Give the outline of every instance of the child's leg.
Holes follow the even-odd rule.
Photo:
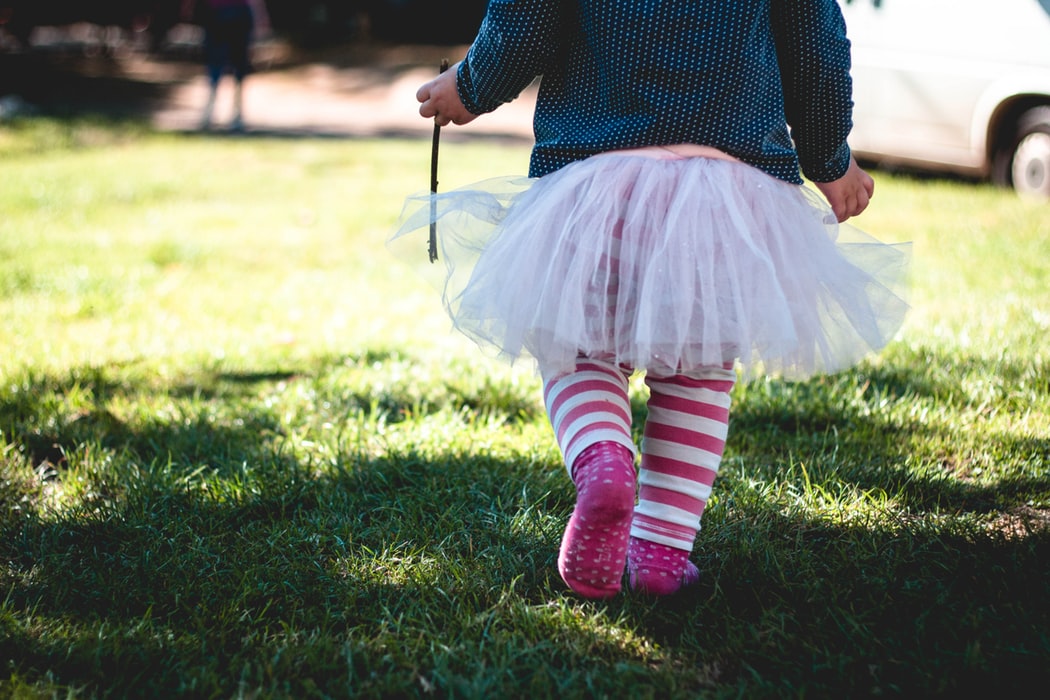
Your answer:
[[[631,416],[627,378],[621,370],[607,363],[581,358],[575,372],[544,381],[544,396],[549,416],[571,477],[577,488],[577,502],[564,534],[558,561],[559,573],[572,590],[587,598],[609,598],[620,590],[627,553],[627,543],[635,499],[634,445],[631,436]]]
[[[206,129],[210,127],[213,116],[219,85],[225,69],[226,57],[223,40],[219,28],[215,26],[214,21],[210,20],[205,32],[204,46],[207,78],[208,82],[208,95],[201,119],[201,128]]]
[[[700,573],[688,559],[700,524],[700,520],[719,467],[727,434],[730,393],[736,376],[731,368],[714,367],[684,375],[645,378],[651,392],[648,406],[649,412],[643,435],[641,468],[639,474],[639,502],[632,522],[628,565],[632,589],[659,595],[667,595],[697,581]]]
[[[234,86],[233,109],[233,115],[231,121],[231,129],[235,131],[239,131],[243,129],[243,92],[244,80],[242,75],[235,78]]]
[[[201,118],[201,129],[208,129],[211,125],[217,96],[219,80],[209,75],[208,88],[208,94]]]
[[[251,67],[250,53],[253,25],[253,18],[250,12],[241,11],[232,19],[230,30],[230,60],[235,84],[233,117],[231,123],[231,130],[238,131],[243,130],[243,94],[244,84]]]

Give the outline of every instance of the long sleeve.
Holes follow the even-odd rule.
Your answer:
[[[595,153],[643,146],[691,143],[713,146],[782,180],[802,184],[801,172],[819,183],[837,179],[847,170],[850,154],[846,139],[853,124],[849,45],[837,0],[492,0],[475,41],[457,71],[457,89],[465,107],[474,114],[489,112],[518,96],[537,76],[542,76],[534,121],[535,142],[528,174],[537,178]]]
[[[852,126],[852,82],[850,76],[850,45],[841,11],[834,0],[771,0],[771,23],[776,43],[785,103],[785,113],[798,154],[802,172],[814,181],[827,182],[841,177],[848,168],[850,153],[847,138]]]
[[[560,33],[566,28],[566,20],[563,16],[563,3],[559,0],[491,0],[478,34],[466,57],[458,69],[457,86],[461,99],[469,111],[476,114],[489,112],[517,97],[545,68],[561,46]]]

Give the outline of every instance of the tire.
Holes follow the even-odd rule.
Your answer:
[[[1039,106],[1024,112],[1018,120],[1017,139],[1011,158],[1010,179],[1013,188],[1021,194],[1050,200],[1050,106]]]

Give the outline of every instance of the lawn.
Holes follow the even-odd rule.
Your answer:
[[[157,134],[133,123],[36,120],[0,125],[0,661],[0,696],[35,697],[827,697],[1004,694],[1050,683],[1050,209],[988,186],[877,173],[877,198],[856,224],[884,240],[913,242],[911,313],[898,339],[884,353],[843,374],[792,384],[765,377],[737,385],[725,463],[693,557],[704,577],[688,594],[658,601],[629,593],[599,604],[568,593],[555,570],[558,542],[574,501],[529,365],[499,365],[451,332],[435,293],[411,267],[383,246],[407,194],[428,187],[429,144],[422,141],[236,138]],[[448,140],[442,147],[442,188],[526,169],[526,145]],[[639,429],[645,412],[644,386],[636,378],[631,389]]]

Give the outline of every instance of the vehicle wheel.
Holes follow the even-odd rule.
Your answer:
[[[1011,183],[1018,193],[1050,199],[1050,106],[1041,106],[1029,110],[1022,115],[1018,122],[1018,137],[1011,161]]]

